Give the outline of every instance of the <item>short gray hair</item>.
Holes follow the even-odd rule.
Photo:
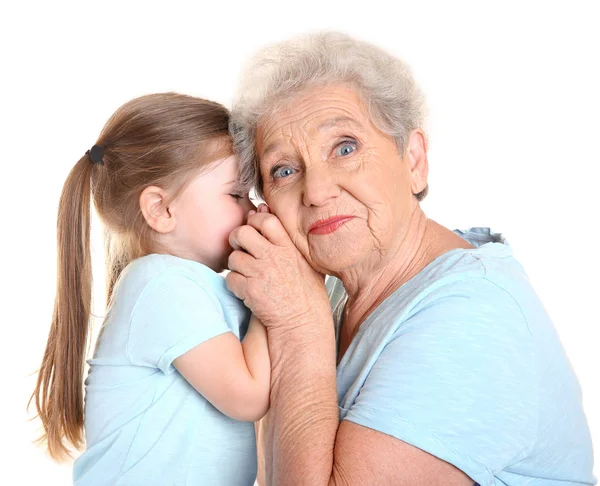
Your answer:
[[[255,186],[259,195],[263,195],[258,156],[255,148],[257,127],[261,117],[271,115],[279,104],[304,90],[320,86],[342,83],[346,83],[356,87],[361,98],[366,102],[373,122],[380,130],[394,138],[400,152],[404,153],[411,131],[417,128],[424,128],[426,110],[424,97],[406,64],[376,46],[337,32],[323,32],[300,36],[262,48],[251,60],[243,73],[233,105],[230,129],[236,151],[240,158],[240,184],[246,187]],[[426,187],[417,197],[421,201],[428,191]]]

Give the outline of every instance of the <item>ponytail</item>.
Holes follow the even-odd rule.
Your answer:
[[[59,205],[57,225],[57,289],[51,326],[35,389],[30,400],[34,402],[45,431],[38,441],[47,443],[49,453],[52,458],[59,460],[69,456],[69,444],[78,449],[83,445],[84,402],[83,397],[83,372],[88,340],[88,331],[91,312],[92,290],[92,272],[90,251],[91,171],[95,166],[85,154],[71,170],[63,187]]]
[[[104,238],[105,246],[105,259],[106,289],[106,306],[110,307],[112,301],[113,291],[119,277],[124,269],[137,256],[133,256],[130,247],[134,245],[126,244],[109,230],[105,230]],[[138,253],[141,255],[141,251]]]
[[[123,270],[131,261],[160,249],[140,210],[139,196],[146,187],[157,186],[168,190],[170,199],[176,199],[200,170],[214,161],[232,154],[228,133],[229,111],[220,104],[199,98],[173,93],[157,93],[136,98],[122,105],[108,120],[97,139],[97,143],[75,164],[64,185],[60,200],[57,229],[58,243],[57,289],[51,326],[35,389],[30,400],[36,407],[43,426],[43,434],[39,442],[46,442],[51,457],[58,459],[68,456],[72,447],[79,449],[84,443],[83,429],[84,421],[83,378],[91,315],[92,281],[90,246],[91,199],[105,230],[107,297],[110,304],[114,289]]]

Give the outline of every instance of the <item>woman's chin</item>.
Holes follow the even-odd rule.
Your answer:
[[[310,245],[310,257],[309,262],[313,268],[321,273],[329,275],[337,275],[358,265],[363,259],[361,255],[364,257],[364,252],[350,246],[342,246]]]

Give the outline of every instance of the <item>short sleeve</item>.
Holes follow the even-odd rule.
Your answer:
[[[485,278],[474,278],[455,283],[432,293],[406,321],[401,323],[377,359],[345,419],[395,437],[452,464],[482,485],[494,484],[494,473],[524,458],[533,445],[537,431],[537,395],[532,337],[518,304],[505,290]]]
[[[127,350],[130,361],[134,364],[142,366],[155,367],[167,374],[174,370],[172,363],[175,359],[196,346],[216,336],[230,331],[217,297],[207,287],[178,271],[167,271],[151,280],[142,291],[133,309],[127,345]]]

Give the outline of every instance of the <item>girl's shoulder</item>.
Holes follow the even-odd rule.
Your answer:
[[[208,267],[198,262],[164,254],[151,254],[132,261],[123,271],[117,282],[113,295],[113,304],[118,304],[121,309],[131,309],[144,296],[160,295],[166,292],[177,290],[179,294],[185,294],[196,300],[200,292],[221,307],[232,307],[237,309],[243,304],[227,289],[225,278]]]
[[[155,284],[159,281],[163,281],[166,285],[171,285],[178,280],[184,279],[191,280],[206,290],[218,293],[226,289],[223,277],[201,263],[166,254],[150,254],[132,261],[123,271],[117,283],[117,291],[125,291],[129,294],[134,290],[140,291],[150,284]]]

